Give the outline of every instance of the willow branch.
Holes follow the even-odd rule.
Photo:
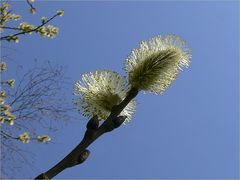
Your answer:
[[[20,31],[22,29],[14,27],[3,26],[0,28],[5,29],[17,30]]]
[[[10,37],[22,35],[33,32],[35,32],[48,23],[56,17],[59,15],[57,14],[56,14],[53,16],[45,22],[44,22],[40,25],[33,29],[26,31],[19,32],[12,35],[10,35],[4,36],[0,38],[0,41],[4,40],[8,40]]]
[[[31,0],[26,0],[27,4],[29,5],[31,9],[35,9],[30,1]]]
[[[3,137],[8,138],[14,139],[17,140],[20,138],[16,137],[15,137],[2,130],[1,129],[0,133]]]
[[[120,104],[113,107],[111,113],[108,118],[104,121],[100,127],[97,126],[99,122],[96,116],[92,117],[89,121],[87,125],[87,129],[83,138],[81,142],[64,158],[54,166],[44,173],[41,174],[34,179],[50,179],[54,177],[61,172],[67,168],[69,168],[82,163],[85,161],[89,154],[90,153],[86,148],[91,144],[99,137],[104,134],[104,133],[109,132],[120,126],[124,121],[126,117],[120,116],[119,115],[123,109],[127,106],[130,101],[136,97],[138,93],[138,89],[131,89],[128,93],[126,97]],[[85,159],[84,157],[85,154]]]

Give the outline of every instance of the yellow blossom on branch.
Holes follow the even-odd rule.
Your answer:
[[[48,37],[53,38],[57,35],[59,30],[58,29],[58,28],[51,25],[48,25],[46,31],[47,32],[46,35]]]
[[[26,32],[31,31],[35,28],[34,26],[26,22],[22,22],[21,24],[20,22],[19,28],[22,32]],[[33,32],[28,32],[31,33]]]
[[[9,108],[7,110],[3,111],[3,115],[5,116],[5,120],[10,124],[8,125],[14,125],[14,121],[16,117],[9,111],[10,107],[9,105]]]
[[[0,19],[1,19],[0,23],[0,27],[4,26],[4,24],[11,20],[16,20],[14,21],[20,20],[21,16],[13,13],[10,13],[9,9],[10,5],[6,2],[2,2],[4,3],[1,3],[0,10]],[[2,27],[1,29],[1,33],[3,31]]]
[[[7,122],[8,120],[9,125],[12,125],[10,126],[14,125],[15,116],[10,116],[12,117],[8,117]]]
[[[0,123],[3,124],[5,120],[3,116],[0,116]]]
[[[35,14],[36,12],[36,8],[32,7],[31,9],[30,7],[30,12],[31,14]]]
[[[12,42],[19,43],[19,40],[18,36],[12,35],[10,35],[7,39],[7,41]]]
[[[6,95],[5,91],[1,90],[3,91],[0,91],[0,98],[2,98],[6,97]]]
[[[42,24],[44,24],[47,20],[47,19],[44,15],[41,19]]]
[[[5,62],[1,62],[0,65],[0,72],[2,72],[6,70],[7,68],[7,66]]]
[[[20,20],[21,16],[16,14],[9,14],[9,19],[15,20],[16,21]]]
[[[11,80],[7,80],[7,84],[11,87],[14,87],[15,80],[13,79],[9,79]]]
[[[64,14],[64,10],[58,10],[57,13],[58,16],[63,16]]]
[[[51,25],[46,26],[48,27],[44,26],[40,27],[37,31],[40,35],[44,37],[55,38],[58,33],[59,29],[58,31],[58,28]],[[43,18],[42,21],[45,21]]]
[[[6,102],[5,101],[3,97],[0,97],[0,105],[2,105]]]
[[[51,140],[51,138],[47,135],[41,135],[37,136],[37,138],[38,142],[45,143]]]
[[[22,133],[24,134],[19,135],[18,139],[22,142],[25,143],[29,143],[30,139],[29,133],[27,132]]]
[[[5,112],[9,111],[11,107],[10,106],[6,104],[2,104],[1,106],[0,104],[0,112]]]

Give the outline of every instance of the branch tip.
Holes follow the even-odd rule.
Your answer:
[[[41,174],[34,179],[36,180],[51,180],[44,174],[46,173],[43,173]]]

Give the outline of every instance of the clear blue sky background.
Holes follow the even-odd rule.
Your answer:
[[[72,84],[79,79],[81,73],[103,69],[111,69],[123,74],[123,63],[132,48],[137,48],[140,40],[147,40],[156,35],[177,34],[187,41],[188,47],[192,49],[192,61],[190,68],[181,72],[177,79],[162,96],[141,93],[137,98],[138,104],[136,113],[131,123],[103,136],[89,147],[91,154],[88,160],[82,165],[67,169],[55,178],[97,179],[118,178],[126,178],[147,179],[151,178],[162,179],[172,178],[181,179],[206,179],[235,178],[239,177],[239,2],[235,1],[217,2],[218,1],[187,2],[162,1],[156,2],[82,2],[78,1],[52,2],[42,2],[36,1],[37,15],[28,14],[28,7],[24,1],[11,3],[16,13],[23,14],[23,19],[38,25],[40,17],[44,15],[49,17],[59,9],[65,9],[64,17],[55,19],[53,24],[60,28],[60,33],[55,40],[44,39],[34,35],[22,38],[18,45],[8,45],[18,50],[12,54],[12,58],[28,68],[36,57],[39,61],[50,60],[58,62],[66,67],[66,72]],[[61,128],[53,137],[53,143],[48,145],[24,145],[37,154],[34,166],[38,170],[26,172],[31,178],[51,167],[77,145],[84,133],[86,121],[79,115],[79,120],[73,121],[66,126]],[[73,85],[69,85],[68,93],[69,101],[73,98],[71,90]]]

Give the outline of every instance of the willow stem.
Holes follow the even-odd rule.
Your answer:
[[[43,173],[39,175],[34,179],[50,179],[54,177],[61,172],[67,168],[69,168],[82,163],[83,162],[79,162],[79,159],[86,150],[87,147],[91,144],[99,137],[105,133],[113,130],[119,126],[115,127],[115,120],[122,111],[128,104],[130,101],[136,97],[138,93],[138,89],[131,89],[128,93],[126,97],[120,104],[113,107],[111,113],[108,118],[104,121],[100,127],[96,129],[87,129],[84,136],[82,140],[70,153],[54,166],[44,173]]]

